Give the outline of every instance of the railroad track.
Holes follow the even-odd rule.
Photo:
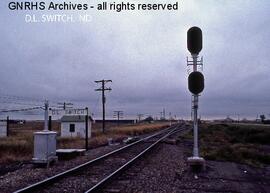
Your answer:
[[[184,130],[181,125],[177,125],[165,129],[145,138],[115,150],[111,152],[73,168],[26,187],[16,191],[13,193],[28,193],[39,192],[43,193],[56,192],[62,192],[75,193],[81,192],[88,193],[97,192],[102,189],[102,187],[114,177],[122,172],[133,164],[137,160],[141,158],[148,152],[164,139],[177,132]]]

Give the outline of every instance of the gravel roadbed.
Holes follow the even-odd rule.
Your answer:
[[[3,193],[8,193],[13,192],[17,190],[26,186],[47,178],[51,176],[55,175],[61,172],[65,171],[78,165],[100,156],[111,151],[120,147],[124,145],[116,145],[114,146],[106,146],[93,149],[89,150],[86,154],[85,156],[80,156],[74,159],[67,161],[59,161],[49,168],[36,168],[31,164],[26,164],[22,165],[20,169],[16,170],[17,171],[10,172],[2,176],[0,176],[0,186],[1,188],[0,192]]]
[[[17,164],[14,172],[13,170],[5,174],[0,176],[0,193],[9,193],[25,187],[60,173],[77,166],[86,162],[93,159],[110,152],[121,147],[125,146],[125,144],[121,144],[117,145],[109,146],[104,146],[92,149],[86,152],[85,156],[80,156],[74,159],[65,161],[59,161],[54,164],[48,168],[38,168],[33,165],[28,163],[20,164],[19,168],[18,170]],[[154,133],[144,134],[138,137],[143,138],[153,134]]]
[[[206,161],[206,170],[198,174],[196,179],[194,174],[190,169],[186,161],[188,148],[190,148],[190,144],[179,143],[175,145],[174,144],[160,143],[158,147],[145,157],[145,159],[139,161],[125,172],[118,177],[104,188],[102,192],[111,193],[131,193],[135,192],[146,193],[152,192],[163,193],[204,193],[208,192],[215,193],[263,193],[270,193],[270,167],[260,168],[256,168],[245,165],[227,162]]]
[[[176,135],[159,144],[149,153],[144,158],[139,160],[122,174],[117,177],[101,191],[108,193],[129,193],[133,192],[140,193],[198,193],[226,193],[270,193],[270,165],[263,168],[257,168],[246,165],[229,162],[206,161],[206,170],[198,174],[198,179],[191,171],[186,161],[193,144],[188,141],[178,141],[173,139],[180,139]],[[48,177],[64,171],[87,161],[109,152],[121,146],[109,146],[93,149],[88,151],[86,156],[79,157],[70,161],[60,161],[50,168],[35,168],[31,165],[24,165],[18,170],[9,173],[0,177],[0,181],[1,193],[11,192]],[[60,191],[65,193],[65,188]]]

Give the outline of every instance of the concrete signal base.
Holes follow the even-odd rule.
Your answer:
[[[206,167],[204,158],[200,157],[189,157],[187,160],[188,164],[192,170],[192,171],[198,173],[196,172],[204,171]]]

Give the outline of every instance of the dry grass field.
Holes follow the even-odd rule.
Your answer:
[[[260,167],[264,165],[270,165],[270,125],[248,124],[201,124],[199,128],[200,128],[199,139],[200,137],[200,147],[201,155],[208,160],[228,161],[256,166]],[[185,136],[185,137],[192,141],[192,131]]]
[[[43,122],[35,121],[30,121],[32,122],[27,122],[23,125],[15,124],[10,125],[10,133],[9,137],[5,138],[0,138],[0,163],[7,163],[19,161],[30,161],[33,155],[33,134],[35,131],[39,131],[43,129]],[[107,129],[105,133],[101,133],[101,124],[97,124],[93,124],[92,131],[92,138],[89,139],[89,148],[93,148],[104,145],[107,145],[108,141],[108,138],[113,138],[113,140],[118,142],[122,140],[128,136],[138,135],[156,131],[168,126],[168,123],[156,123],[148,124],[124,125],[117,126],[109,123],[106,127]],[[53,122],[52,126],[53,130],[58,132],[57,143],[57,148],[84,148],[85,139],[77,138],[62,138],[59,136],[60,130],[60,122]]]

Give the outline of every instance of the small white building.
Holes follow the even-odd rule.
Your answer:
[[[61,119],[61,137],[80,137],[84,138],[85,137],[86,127],[86,119],[85,121],[86,116],[82,115],[64,115]],[[90,139],[91,135],[91,128],[93,120],[91,116],[89,116],[88,121],[88,136]]]

